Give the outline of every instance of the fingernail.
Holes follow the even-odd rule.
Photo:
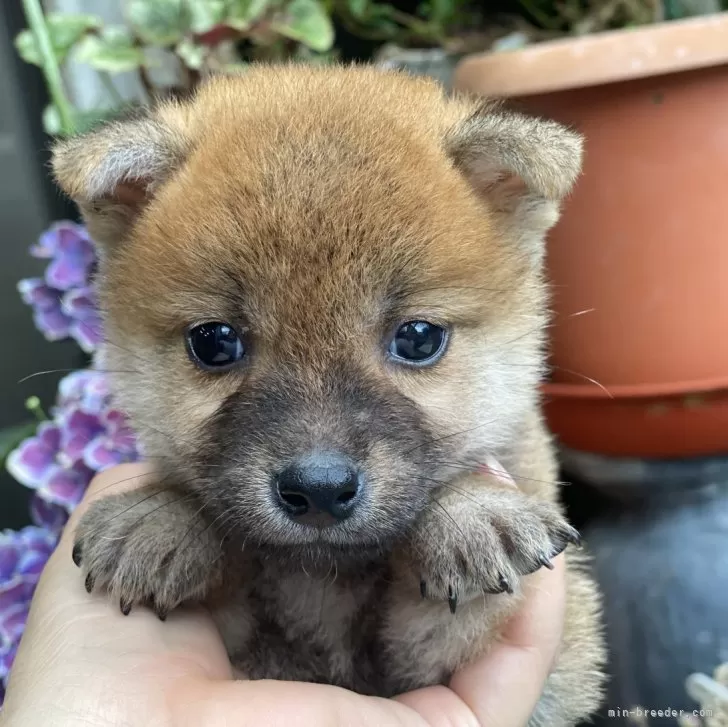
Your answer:
[[[448,590],[448,600],[450,612],[454,615],[456,613],[457,603],[457,596],[453,593],[452,586]]]
[[[539,560],[541,564],[550,570],[554,570],[554,566],[553,564],[547,557],[542,555]]]

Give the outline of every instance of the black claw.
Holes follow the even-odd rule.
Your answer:
[[[426,583],[423,579],[420,582],[420,592],[422,599],[426,598]]]
[[[120,602],[120,608],[121,612],[124,616],[128,616],[131,611],[132,607],[132,601],[124,601],[123,598]]]
[[[449,587],[448,592],[448,601],[451,614],[456,614],[457,602],[457,595],[453,591],[452,587]]]
[[[91,573],[88,573],[88,574],[85,581],[85,587],[86,591],[90,594],[93,591],[95,579]]]
[[[500,592],[506,592],[512,595],[513,590],[510,584],[504,575],[500,575],[499,580]]]
[[[549,569],[549,570],[553,570],[554,569],[554,565],[553,564],[547,556],[543,555],[539,556],[539,561],[541,565]]]
[[[165,609],[160,608],[155,611],[160,621],[165,621],[169,612]]]
[[[80,566],[82,561],[81,556],[81,543],[76,543],[73,548],[72,553],[72,560],[76,566]]]

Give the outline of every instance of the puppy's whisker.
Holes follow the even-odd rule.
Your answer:
[[[495,350],[499,350],[518,342],[531,335],[540,331],[543,331],[551,327],[554,324],[544,323],[545,324],[540,324],[530,329],[518,336],[493,347]]]
[[[204,503],[190,516],[190,525],[178,543],[175,550],[179,551],[183,550],[183,546],[185,541],[199,523],[198,517],[208,506]],[[208,523],[202,530],[197,533],[197,538],[202,538],[212,527],[212,523]],[[194,538],[186,545],[189,547],[194,543]]]
[[[577,377],[583,380],[593,384],[602,390],[611,400],[615,397],[605,386],[595,379],[570,369],[559,366],[553,366],[553,368],[564,372]]]
[[[460,526],[442,504],[438,500],[433,498],[432,501],[447,518],[453,525],[462,537],[463,543],[467,546],[467,540],[465,534]]]
[[[528,482],[533,482],[548,485],[559,486],[567,484],[566,482],[540,479],[521,475],[517,472],[503,469],[497,469],[489,466],[489,470],[496,474],[510,475],[516,481],[520,480]],[[468,473],[473,473],[477,471],[478,464],[470,465],[466,465],[459,463],[454,463],[441,460],[421,460],[420,464],[435,466],[441,466],[448,469],[456,469]]]
[[[466,492],[450,483],[428,477],[420,476],[420,479],[430,482],[458,494],[468,500],[479,506],[480,506],[480,503]]]
[[[185,473],[189,472],[189,468],[180,466],[168,471],[166,476],[160,478],[158,474],[153,472],[147,472],[120,479],[116,479],[98,490],[99,493],[105,492],[106,490],[115,488],[120,485],[131,481],[147,477],[152,478],[155,486],[159,486],[164,484],[175,477],[175,469]]]
[[[495,420],[490,420],[490,421],[482,423],[473,427],[448,434],[441,437],[431,439],[411,449],[407,450],[403,453],[404,456],[408,455],[422,447],[439,443],[460,436],[467,434],[482,428],[483,427],[492,425]]]
[[[37,377],[61,373],[71,373],[79,371],[90,371],[104,374],[127,373],[137,373],[141,374],[141,372],[132,370],[133,371],[113,370],[99,369],[91,367],[87,369],[80,369],[77,367],[72,368],[62,368],[38,371],[25,376],[17,381],[17,384],[21,384]]]
[[[101,529],[106,527],[115,519],[134,509],[136,507],[162,493],[161,490],[148,496],[119,512],[99,525],[97,537],[102,540],[108,540],[110,541],[126,539],[130,533],[128,533],[118,538],[111,538],[101,534]],[[162,504],[139,516],[134,527],[136,527],[145,519],[161,509],[170,505],[185,501],[190,499],[191,494],[172,500],[163,502]]]
[[[338,568],[338,564],[334,556],[332,559],[334,569],[334,573],[333,578],[331,584],[332,588],[336,582],[339,573]]]

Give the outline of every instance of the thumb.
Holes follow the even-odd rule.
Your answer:
[[[563,554],[553,559],[554,569],[538,571],[524,579],[524,601],[516,614],[505,626],[499,638],[483,656],[463,668],[452,677],[448,690],[443,687],[429,687],[401,695],[397,699],[413,708],[427,719],[427,723],[434,726],[486,725],[490,727],[524,727],[535,710],[558,651],[563,625],[565,605],[565,560]]]
[[[409,707],[392,700],[365,696],[337,687],[320,684],[267,680],[245,681],[221,681],[197,680],[193,683],[179,684],[179,693],[174,697],[175,710],[174,727],[289,727],[418,727],[430,727],[430,723]],[[458,725],[456,721],[449,721],[448,725]]]

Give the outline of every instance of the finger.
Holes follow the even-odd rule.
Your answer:
[[[495,645],[481,658],[456,673],[451,680],[449,687],[430,687],[401,695],[395,699],[418,711],[432,727],[449,726],[525,727],[538,702],[557,653],[562,633],[565,604],[565,568],[564,555],[554,558],[554,571],[544,569],[524,579],[524,602],[513,618],[508,622]]]
[[[489,727],[524,727],[535,709],[553,665],[561,640],[565,607],[565,557],[561,555],[554,559],[554,571],[543,569],[524,580],[525,601],[515,616],[509,621],[499,640],[486,657],[473,663],[454,675],[449,687],[471,708],[480,723]]]
[[[259,727],[262,723],[269,727],[372,727],[430,727],[430,723],[415,711],[396,701],[364,696],[338,687],[320,684],[266,680],[227,682],[212,682],[205,680],[191,680],[179,683],[177,696],[170,701],[176,708],[174,723],[180,727]]]

